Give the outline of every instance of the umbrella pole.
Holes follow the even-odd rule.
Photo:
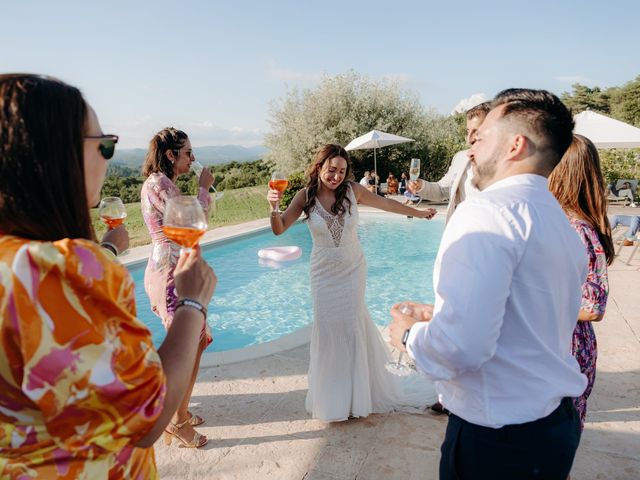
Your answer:
[[[377,194],[378,184],[378,177],[377,170],[376,153],[376,149],[374,146],[374,170],[375,174],[374,179],[374,183],[376,188],[376,192]]]

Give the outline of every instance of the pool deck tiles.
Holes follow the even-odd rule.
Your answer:
[[[397,413],[377,415],[335,424],[329,424],[309,418],[304,408],[307,384],[308,344],[271,354],[262,358],[202,368],[192,398],[192,409],[208,421],[197,430],[211,438],[207,446],[198,450],[165,446],[160,440],[155,447],[160,476],[165,479],[264,479],[347,480],[437,479],[440,446],[446,425],[446,417],[426,412],[420,415]],[[599,348],[597,381],[590,400],[586,426],[571,476],[578,480],[605,479],[640,479],[640,294],[640,256],[636,256],[630,266],[617,259],[610,269],[610,296],[606,315],[603,321],[595,325]],[[640,214],[639,210],[617,207],[613,213]],[[622,259],[626,259],[631,247],[623,247]]]

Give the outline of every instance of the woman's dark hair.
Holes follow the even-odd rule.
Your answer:
[[[177,153],[184,145],[188,137],[186,133],[172,127],[167,127],[155,134],[150,142],[148,151],[146,155],[143,167],[143,175],[146,177],[153,173],[162,173],[173,180],[174,176],[174,165],[167,155],[167,151],[173,151],[177,158]]]
[[[549,188],[565,211],[578,217],[592,226],[596,231],[609,265],[614,261],[614,244],[612,238],[611,228],[607,216],[607,209],[606,186],[602,174],[598,152],[596,148],[590,140],[583,136],[574,133],[573,141],[562,158],[549,177]]]
[[[83,137],[86,130],[87,106],[79,90],[54,78],[28,74],[0,74],[0,232],[36,240],[54,241],[64,238],[77,238],[94,239],[89,212],[85,180],[83,148]]]
[[[352,168],[349,155],[345,149],[339,145],[331,144],[327,144],[320,148],[315,155],[312,162],[307,169],[306,176],[308,178],[306,200],[303,210],[305,214],[305,220],[309,218],[311,208],[315,205],[318,189],[320,185],[320,181],[319,174],[325,162],[336,157],[341,157],[345,159],[347,163],[347,168],[343,182],[335,189],[335,201],[330,210],[335,215],[344,213],[351,208],[351,201],[347,196],[349,182],[352,176]],[[347,205],[345,209],[345,201]]]

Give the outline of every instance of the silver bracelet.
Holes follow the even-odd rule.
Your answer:
[[[107,241],[100,242],[100,246],[110,251],[116,256],[118,256],[118,250],[116,245],[112,243]]]
[[[175,309],[176,311],[179,307],[186,306],[193,308],[201,312],[204,316],[205,322],[207,317],[207,309],[199,302],[193,299],[187,298],[183,298],[185,299],[180,299],[176,304]]]

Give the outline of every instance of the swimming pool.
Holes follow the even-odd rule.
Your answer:
[[[231,240],[212,244],[203,248],[204,257],[215,270],[218,277],[218,283],[214,297],[209,306],[208,321],[213,330],[214,342],[206,351],[218,352],[245,347],[277,339],[311,323],[312,319],[312,307],[309,283],[309,259],[311,251],[311,238],[306,224],[298,223],[281,236],[275,237],[269,229]],[[405,299],[410,299],[427,303],[434,302],[431,274],[444,224],[440,219],[427,221],[396,216],[361,214],[358,232],[368,263],[366,301],[373,319],[378,325],[385,325],[390,321],[389,310],[392,304]],[[150,329],[156,346],[162,342],[165,332],[159,319],[151,312],[148,298],[144,291],[143,280],[146,263],[129,267],[135,282],[138,315]],[[282,264],[282,268],[273,268],[259,264],[257,251],[268,246],[280,246],[299,245],[303,252],[300,259]]]

